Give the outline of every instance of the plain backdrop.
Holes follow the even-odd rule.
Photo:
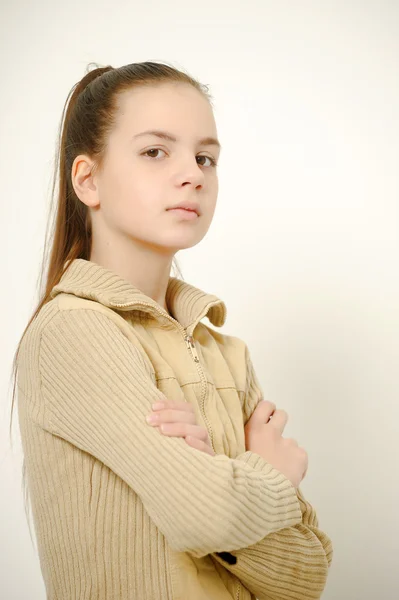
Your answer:
[[[393,600],[398,594],[399,524],[399,240],[399,3],[392,0],[276,2],[261,0],[139,2],[90,0],[65,2],[2,0],[0,10],[1,92],[0,96],[1,256],[1,390],[0,597],[5,600],[45,600],[45,591],[36,550],[30,539],[21,490],[22,453],[16,421],[11,449],[8,432],[11,397],[11,364],[17,343],[37,303],[37,282],[47,221],[56,137],[63,105],[72,86],[83,77],[90,62],[115,66],[148,60],[165,61],[208,84],[214,101],[218,135],[224,147],[220,158],[218,204],[210,231],[200,244],[177,255],[185,280],[225,300],[228,318],[221,332],[242,337],[249,346],[265,397],[290,414],[284,435],[295,438],[309,453],[309,469],[301,488],[317,511],[320,524],[334,542],[334,559],[322,600]]]

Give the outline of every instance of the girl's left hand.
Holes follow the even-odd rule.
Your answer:
[[[187,443],[191,446],[214,456],[215,454],[211,444],[207,430],[203,427],[197,425],[194,407],[190,402],[177,402],[166,400],[162,402],[153,404],[153,411],[147,418],[147,422],[152,426],[157,427],[160,433],[167,435],[178,437],[183,437]],[[152,422],[148,421],[149,416],[153,418]]]

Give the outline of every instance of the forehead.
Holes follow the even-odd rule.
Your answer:
[[[120,125],[122,130],[130,137],[146,130],[164,130],[172,132],[180,137],[185,135],[198,137],[212,136],[216,138],[216,125],[212,108],[207,98],[191,85],[179,83],[165,83],[161,84],[141,86],[131,90],[126,91],[119,95],[116,125]]]

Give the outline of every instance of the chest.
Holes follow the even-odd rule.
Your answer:
[[[157,387],[171,401],[190,402],[194,407],[197,424],[206,428],[215,452],[233,458],[238,454],[245,451],[245,443],[242,406],[246,380],[245,363],[239,345],[234,344],[234,338],[227,338],[210,330],[199,322],[192,336],[188,336],[186,331],[173,328],[161,328],[146,322],[131,322],[144,350],[152,363]]]

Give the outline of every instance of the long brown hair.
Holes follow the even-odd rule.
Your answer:
[[[44,305],[49,301],[52,288],[58,283],[66,269],[65,264],[77,258],[83,258],[89,260],[91,251],[91,233],[90,212],[85,204],[79,200],[74,190],[71,179],[71,172],[74,159],[81,154],[85,154],[94,160],[93,170],[102,170],[107,144],[107,138],[114,125],[117,111],[118,95],[125,91],[141,86],[153,86],[164,83],[177,82],[191,85],[204,95],[212,106],[212,99],[207,85],[200,83],[189,75],[165,63],[142,62],[130,64],[116,68],[110,66],[90,68],[91,62],[83,78],[73,86],[69,93],[64,106],[59,127],[54,168],[50,211],[46,231],[42,262],[40,270],[39,301],[21,337],[14,357],[12,370],[13,386],[10,425],[11,447],[12,445],[12,424],[17,376],[17,362],[22,340],[30,325]],[[28,495],[26,484],[25,460],[22,467],[26,511]],[[50,246],[50,257],[46,269],[46,257]],[[182,275],[175,259],[174,265],[179,275]],[[56,200],[56,212],[52,211]],[[57,194],[55,192],[58,178]],[[54,216],[51,222],[52,212]]]

